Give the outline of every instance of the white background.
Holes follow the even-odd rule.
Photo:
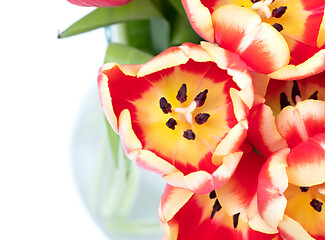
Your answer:
[[[89,239],[101,240],[106,239],[89,215],[78,194],[71,169],[70,152],[72,134],[80,104],[89,87],[96,82],[97,72],[103,61],[106,45],[103,29],[64,39],[57,39],[58,30],[62,30],[92,10],[72,5],[65,0],[48,1],[44,0],[13,0],[1,2],[0,15],[0,239],[9,240],[28,239],[39,240],[76,239],[80,240]]]

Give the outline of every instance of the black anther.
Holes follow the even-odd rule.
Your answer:
[[[240,213],[236,213],[238,214],[233,215],[233,227],[236,228],[237,228],[238,224],[239,218]]]
[[[185,83],[184,83],[179,90],[176,97],[179,102],[180,100],[180,103],[182,103],[186,101],[187,99],[187,87]]]
[[[276,23],[272,25],[276,30],[280,32],[284,29],[282,25],[278,23]]]
[[[315,210],[318,212],[321,212],[323,203],[315,199],[313,199],[310,203],[310,204],[314,209]]]
[[[215,213],[219,211],[222,207],[220,204],[219,200],[217,198],[213,206],[213,210],[212,210],[210,218],[212,219],[214,217]]]
[[[175,119],[171,118],[166,122],[166,126],[171,129],[174,130],[175,129],[175,125],[177,125],[177,123]]]
[[[188,140],[194,140],[195,139],[195,135],[193,131],[190,129],[183,132],[183,137],[187,139]]]
[[[280,95],[280,102],[281,110],[285,107],[291,105],[289,101],[288,100],[287,96],[283,91]]]
[[[286,12],[287,8],[286,6],[281,6],[281,7],[273,9],[272,13],[272,17],[278,18],[282,17],[285,12]]]
[[[195,118],[195,122],[200,125],[206,122],[210,116],[209,114],[205,113],[200,113],[196,115]]]
[[[160,103],[160,107],[165,114],[170,113],[168,112],[172,112],[171,109],[171,104],[168,103],[165,97],[162,97],[160,100],[159,105]]]
[[[298,84],[296,80],[294,80],[293,83],[291,98],[295,105],[296,103],[296,96],[302,97],[301,96],[301,95]]]
[[[201,107],[204,104],[207,97],[208,90],[207,89],[205,90],[204,91],[199,93],[195,98],[194,101],[196,102],[197,106],[197,107]]]

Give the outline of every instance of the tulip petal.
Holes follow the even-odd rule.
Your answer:
[[[301,225],[286,215],[284,215],[284,217],[282,221],[280,223],[278,229],[282,237],[286,240],[315,240],[315,239],[311,237]]]
[[[260,214],[264,221],[272,227],[275,228],[278,226],[283,217],[286,207],[287,201],[283,193],[287,189],[288,185],[288,179],[286,173],[286,159],[291,149],[286,148],[278,151],[271,155],[263,166],[260,172],[258,180],[257,195],[258,210]]]
[[[212,23],[211,16],[209,10],[202,4],[200,0],[182,0],[182,3],[192,26],[192,27],[196,32],[199,35],[204,39],[210,42],[214,42],[213,28]]]
[[[286,65],[289,61],[289,50],[284,38],[275,28],[268,24],[261,22],[261,18],[252,10],[235,5],[226,5],[217,9],[212,15],[212,19],[214,28],[215,40],[220,46],[237,53],[244,61],[245,63],[255,71],[266,74],[273,72]],[[231,14],[232,18],[228,18]],[[266,56],[262,58],[259,56]]]
[[[303,141],[307,141],[311,137],[318,133],[325,131],[325,124],[324,120],[325,114],[325,102],[318,100],[305,100],[305,101],[297,103],[296,107],[289,106],[283,109],[276,117],[276,122],[277,128],[282,137],[285,139],[289,147],[292,148],[298,144]]]
[[[288,156],[287,161],[288,166],[287,171],[289,182],[294,184],[298,186],[311,186],[321,184],[325,181],[325,133],[322,133],[310,138],[306,141],[301,143],[293,148]]]
[[[287,65],[267,75],[271,78],[282,80],[297,80],[305,78],[319,73],[324,71],[325,69],[325,49],[322,49],[310,58],[304,62],[296,66],[294,65]]]
[[[287,147],[285,140],[281,136],[278,131],[275,122],[275,118],[272,111],[270,107],[266,105],[262,103],[256,104],[251,110],[249,117],[249,121],[248,136],[249,140],[252,144],[262,156],[266,158],[272,153],[276,151]]]
[[[246,219],[251,227],[255,230],[261,231],[267,233],[277,233],[276,228],[272,228],[265,223],[261,218],[257,210],[257,201],[256,197],[257,189],[257,182],[259,173],[262,166],[264,162],[263,158],[255,152],[251,150],[250,152],[245,152],[234,174],[228,182],[220,188],[216,190],[218,198],[221,204],[225,209],[229,215],[233,215],[240,212],[242,219]]]
[[[233,239],[244,240],[254,239],[265,240],[273,239],[274,235],[265,234],[257,232],[249,228],[249,226],[239,218],[238,225],[234,228],[232,216],[228,216],[226,212],[222,208],[212,215],[212,212],[216,199],[211,199],[208,194],[192,194],[192,193],[182,189],[177,189],[167,186],[160,205],[160,209],[159,213],[166,239],[179,240],[190,240],[201,239],[210,240],[214,239],[233,240]]]

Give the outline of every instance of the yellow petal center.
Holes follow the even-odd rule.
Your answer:
[[[325,228],[324,230],[325,222],[325,183],[322,184],[310,187],[307,191],[304,192],[297,186],[290,184],[288,188],[284,194],[288,201],[285,213],[287,215],[296,221],[307,231],[311,234],[317,236],[325,236]],[[315,204],[312,202],[318,202],[323,203],[320,211],[315,210]]]
[[[151,150],[173,164],[176,162],[180,163],[184,166],[190,165],[198,170],[200,161],[210,154],[212,155],[218,143],[226,134],[229,130],[228,121],[228,110],[227,96],[225,93],[225,81],[218,82],[205,76],[205,72],[201,73],[195,73],[176,67],[171,73],[162,77],[160,81],[152,82],[152,87],[144,93],[141,98],[135,101],[137,123],[144,135],[142,141],[145,149]],[[183,102],[178,101],[176,97],[178,92],[184,83],[187,87],[187,100]],[[198,107],[194,99],[200,92],[208,90],[207,97],[203,105]],[[159,106],[159,101],[163,96],[171,106],[171,112],[164,113]],[[207,121],[202,124],[198,124],[194,119],[196,115],[206,113],[210,115]],[[195,139],[190,140],[184,137],[185,132],[189,130],[195,134]],[[165,125],[171,118],[175,124],[173,129]]]

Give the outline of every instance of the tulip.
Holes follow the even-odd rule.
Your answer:
[[[194,30],[203,38],[211,42],[215,42],[220,46],[236,53],[245,61],[250,68],[256,72],[267,74],[273,73],[272,78],[288,80],[303,78],[321,72],[325,69],[324,64],[324,51],[317,55],[321,48],[324,48],[325,38],[325,24],[323,20],[325,3],[321,0],[311,1],[307,0],[293,1],[288,0],[242,1],[236,0],[230,1],[210,0],[212,1],[200,0],[181,0]]]
[[[95,7],[115,7],[124,5],[132,1],[133,0],[69,0],[67,1],[78,6]]]
[[[251,78],[245,65],[238,56],[211,43],[202,42],[200,46],[188,42],[178,47],[171,47],[143,65],[121,65],[114,63],[109,63],[103,66],[99,72],[98,82],[101,105],[106,116],[112,127],[120,136],[126,155],[140,166],[158,173],[171,185],[188,189],[196,193],[207,193],[224,184],[234,172],[242,155],[239,147],[247,136],[247,114],[253,102],[253,91]]]
[[[256,148],[267,160],[262,168],[258,178],[257,197],[258,211],[263,220],[270,226],[277,229],[284,239],[310,239],[323,240],[325,236],[325,231],[323,227],[325,223],[325,214],[323,210],[325,199],[325,87],[324,83],[325,71],[317,75],[301,80],[284,82],[271,79],[266,91],[265,100],[258,98],[249,118],[249,128],[248,137]]]
[[[230,240],[234,239],[243,240],[248,240],[252,239],[265,240],[278,239],[278,235],[277,230],[271,229],[260,217],[257,212],[256,192],[257,188],[257,180],[259,172],[265,160],[255,152],[251,151],[245,152],[234,174],[228,182],[222,187],[207,194],[196,194],[184,189],[174,187],[167,185],[160,204],[159,213],[161,224],[165,237],[164,239],[172,240],[176,239],[181,240],[185,239],[187,240],[204,239],[208,240],[217,239]],[[258,224],[258,232],[249,226],[248,221],[253,226]],[[259,231],[264,230],[264,232]]]

